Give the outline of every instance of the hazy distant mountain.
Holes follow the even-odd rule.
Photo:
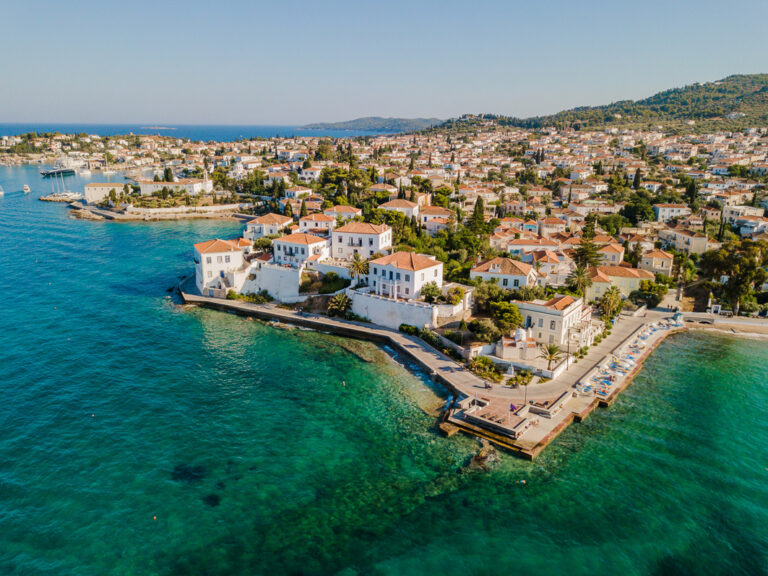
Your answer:
[[[332,123],[314,123],[301,127],[305,129],[330,130],[357,130],[391,132],[406,132],[423,130],[427,128],[441,124],[443,121],[436,118],[415,118],[411,119],[403,118],[365,117],[347,121]]]
[[[587,129],[613,127],[647,128],[657,126],[684,131],[733,130],[756,126],[768,126],[768,74],[734,75],[719,81],[693,84],[660,92],[650,97],[635,101],[629,100],[616,102],[608,105],[578,107],[551,115],[534,117],[524,119],[494,115],[466,116],[444,123],[444,127],[467,127],[491,120],[498,124],[526,128],[557,127],[561,128],[574,127]]]

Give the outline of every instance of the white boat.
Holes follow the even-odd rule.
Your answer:
[[[106,170],[105,168],[102,172],[103,175],[108,176],[116,174],[116,171],[108,168]]]
[[[4,196],[4,191],[1,185],[0,187],[0,197]]]
[[[30,193],[31,189],[30,189],[29,185],[25,184],[23,187],[23,192],[26,194]]]
[[[78,172],[80,176],[89,176],[92,174],[90,170],[86,168],[84,169],[82,169]]]

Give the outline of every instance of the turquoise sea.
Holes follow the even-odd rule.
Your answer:
[[[768,342],[696,332],[671,337],[652,356],[633,384],[610,409],[596,411],[584,424],[572,426],[532,464],[506,455],[490,472],[459,472],[478,445],[468,437],[440,438],[429,414],[443,403],[441,390],[403,367],[375,346],[307,331],[285,329],[218,312],[176,307],[168,292],[190,268],[192,242],[237,233],[238,225],[223,222],[116,223],[69,220],[65,206],[36,201],[48,188],[37,176],[37,167],[0,168],[0,267],[4,287],[0,314],[0,575],[382,575],[419,574],[476,575],[535,574],[608,575],[767,574],[768,566]],[[29,196],[19,192],[25,182],[34,189]]]
[[[41,133],[48,132],[57,132],[65,134],[84,133],[105,136],[122,135],[126,134],[157,135],[203,141],[233,141],[242,139],[282,137],[287,138],[304,136],[342,138],[362,136],[378,136],[389,132],[358,130],[311,130],[293,125],[164,125],[160,126],[136,124],[93,124],[71,123],[0,123],[0,136],[25,134],[31,132]]]

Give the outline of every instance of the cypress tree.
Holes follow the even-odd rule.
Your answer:
[[[308,214],[308,212],[306,204],[306,200],[302,199],[300,210],[300,217],[306,217]]]

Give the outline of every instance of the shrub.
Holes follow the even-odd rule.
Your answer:
[[[501,335],[499,331],[491,320],[487,319],[476,319],[469,323],[469,328],[475,335],[478,340],[489,343],[497,341]]]
[[[418,328],[412,325],[405,324],[401,324],[399,327],[399,331],[400,331],[406,334],[414,336],[418,336],[419,332]]]
[[[501,382],[503,379],[503,375],[493,361],[486,357],[479,357],[469,361],[469,369],[482,378],[495,382]]]

